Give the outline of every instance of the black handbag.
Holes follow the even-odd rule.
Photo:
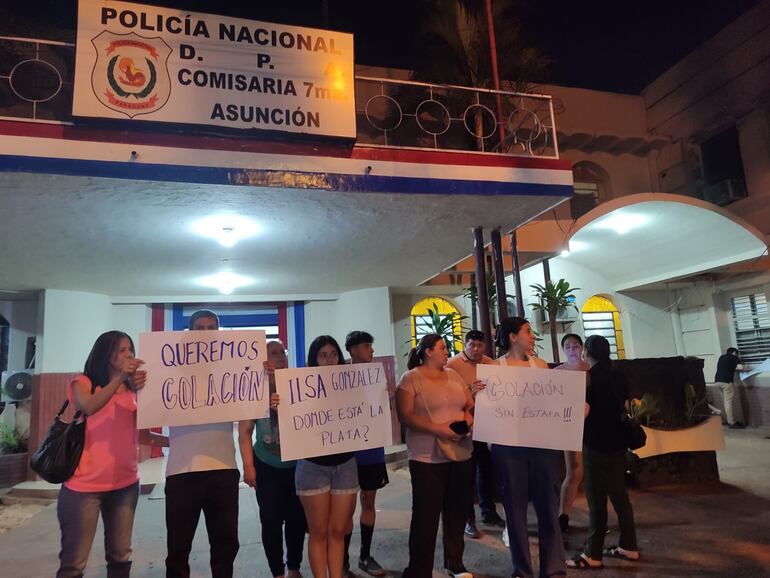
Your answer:
[[[64,422],[61,418],[69,403],[69,399],[65,401],[45,435],[40,445],[30,459],[30,468],[47,482],[57,484],[65,481],[72,477],[79,463],[85,443],[86,416],[79,411],[75,413],[71,422]]]
[[[627,414],[623,413],[621,417],[622,423],[624,441],[627,448],[632,451],[641,448],[645,446],[647,437],[642,426],[632,419]]]

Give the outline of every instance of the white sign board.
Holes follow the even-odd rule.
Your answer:
[[[269,416],[269,387],[267,374],[262,363],[267,359],[265,331],[210,331],[149,332],[140,334],[138,356],[146,362],[142,368],[147,371],[147,383],[137,396],[137,427],[141,429],[153,427],[229,422]]]
[[[356,137],[355,118],[353,38],[350,34],[163,8],[125,2],[94,0],[79,0],[73,108],[73,116],[209,125],[240,129],[257,129],[351,138]]]
[[[745,371],[741,371],[739,374],[740,380],[744,381],[755,375],[766,372],[770,372],[770,357],[761,363],[750,370]]]
[[[473,439],[502,445],[577,451],[582,449],[582,441],[586,392],[586,376],[584,372],[521,367],[510,367],[494,365],[478,365],[477,370],[478,379],[486,383],[486,388],[476,395],[476,400]]]
[[[280,370],[276,371],[276,391],[281,395],[278,410],[279,426],[281,434],[281,457],[283,461],[389,446],[392,440],[390,410],[386,376],[381,363],[369,363]]]

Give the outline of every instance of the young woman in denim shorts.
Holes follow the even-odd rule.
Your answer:
[[[344,537],[352,531],[357,492],[359,488],[355,453],[350,452],[298,460],[295,477],[296,492],[300,499],[306,515],[309,535],[308,544],[309,561],[314,578],[326,578],[328,573],[328,578],[343,578]],[[324,335],[318,337],[311,343],[308,354],[308,367],[339,365],[345,362],[339,345],[333,337]],[[281,399],[275,393],[271,398],[271,405],[276,408]]]

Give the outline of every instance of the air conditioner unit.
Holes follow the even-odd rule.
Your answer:
[[[27,400],[31,397],[32,389],[32,373],[27,370],[11,370],[3,372],[0,378],[0,393],[5,401],[14,402]]]
[[[568,307],[564,308],[557,311],[556,321],[562,323],[572,323],[577,321],[579,314],[577,309],[573,305]]]
[[[746,198],[747,194],[745,186],[742,181],[734,179],[725,179],[717,183],[703,187],[703,199],[719,206],[724,206],[740,199]]]
[[[535,330],[540,331],[547,321],[547,315],[544,311],[536,309],[532,306],[538,303],[536,300],[528,300],[524,299],[524,308],[525,316],[530,322],[535,329]]]

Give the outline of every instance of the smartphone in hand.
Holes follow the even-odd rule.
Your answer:
[[[449,426],[452,431],[459,435],[466,435],[470,433],[470,429],[468,423],[464,420],[452,422]]]

